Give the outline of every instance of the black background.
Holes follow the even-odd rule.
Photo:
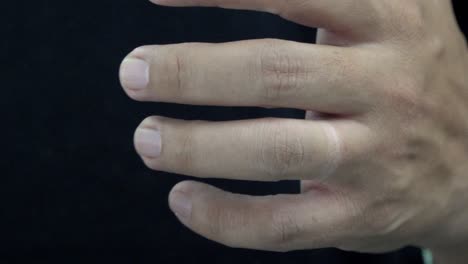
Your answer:
[[[40,262],[59,260],[69,263],[94,260],[155,263],[184,260],[193,262],[216,263],[418,263],[419,251],[410,248],[400,252],[386,255],[362,255],[332,250],[303,251],[284,254],[225,248],[192,233],[180,224],[169,210],[167,204],[167,195],[173,185],[186,178],[175,175],[149,171],[135,153],[132,143],[133,132],[141,120],[150,115],[162,115],[187,119],[228,120],[271,116],[304,117],[301,111],[248,108],[197,107],[191,106],[134,102],[125,95],[118,82],[118,69],[121,61],[133,48],[146,44],[165,44],[194,41],[217,42],[269,37],[313,42],[315,31],[288,22],[268,14],[205,8],[168,8],[155,6],[144,0],[57,1],[19,1],[1,6],[0,46],[2,129],[2,168],[0,176],[0,228],[1,256],[5,264],[17,260]],[[284,182],[275,184],[214,180],[205,180],[225,189],[238,192],[257,194],[298,191],[297,182]],[[459,0],[456,5],[460,21],[466,25]]]

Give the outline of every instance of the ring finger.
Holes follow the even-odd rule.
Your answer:
[[[190,121],[179,120],[161,117],[152,117],[144,120],[135,133],[135,146],[146,165],[152,169],[206,178],[220,178],[246,180],[270,181],[323,178],[331,174],[339,167],[341,163],[351,159],[353,155],[365,149],[364,143],[368,137],[368,132],[365,127],[351,120],[329,121],[316,121],[285,119],[265,119],[222,122]]]

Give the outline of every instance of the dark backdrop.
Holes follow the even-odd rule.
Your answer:
[[[2,163],[0,175],[0,227],[1,257],[5,264],[19,259],[40,262],[59,260],[69,263],[85,259],[103,258],[114,261],[159,263],[168,260],[188,260],[207,263],[419,263],[419,250],[410,248],[396,253],[381,255],[362,255],[329,249],[282,254],[225,248],[192,233],[180,224],[168,209],[167,196],[171,186],[186,178],[176,175],[153,172],[146,168],[135,153],[132,143],[134,129],[144,117],[155,114],[187,119],[225,120],[272,116],[303,117],[303,112],[291,110],[267,110],[255,108],[237,108],[203,107],[135,102],[126,97],[118,81],[118,67],[124,56],[134,48],[144,44],[163,44],[194,41],[219,42],[268,37],[314,42],[314,30],[292,24],[271,15],[253,12],[192,8],[181,9],[158,7],[144,0],[119,0],[79,1],[50,0],[28,1],[16,0],[12,4],[3,3],[0,12],[0,49],[2,128]],[[215,180],[206,181],[232,191],[255,194],[267,194],[281,192],[298,192],[297,182],[282,182],[273,184]],[[457,8],[462,21],[461,7],[458,0]]]

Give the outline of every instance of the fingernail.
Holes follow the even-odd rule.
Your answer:
[[[185,193],[179,191],[175,191],[177,192],[172,193],[170,200],[170,206],[171,208],[174,212],[181,220],[186,222],[190,220],[192,208],[192,204],[190,199],[189,198]]]
[[[144,89],[148,86],[149,82],[149,67],[148,63],[143,60],[135,58],[127,58],[122,62],[121,69],[121,81],[123,86],[128,89],[135,90],[140,90]]]
[[[150,158],[156,158],[160,156],[161,152],[161,136],[160,131],[154,129],[144,128],[139,128],[135,133],[135,146],[138,153],[143,156]]]

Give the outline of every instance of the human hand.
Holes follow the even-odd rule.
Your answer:
[[[201,235],[229,246],[277,251],[333,247],[354,251],[377,252],[393,250],[406,245],[429,247],[441,253],[466,249],[468,242],[468,61],[466,42],[456,25],[450,0],[364,0],[360,1],[314,0],[152,0],[156,4],[172,6],[214,6],[270,12],[304,25],[319,28],[317,45],[270,39],[244,41],[219,44],[193,43],[139,47],[130,54],[121,65],[120,78],[127,94],[135,100],[203,105],[281,107],[308,110],[307,120],[267,119],[221,122],[188,121],[157,117],[145,119],[135,133],[135,146],[147,166],[153,169],[198,177],[236,179],[262,181],[301,180],[302,194],[258,197],[229,193],[205,184],[188,181],[175,185],[169,197],[170,206],[182,223]]]

